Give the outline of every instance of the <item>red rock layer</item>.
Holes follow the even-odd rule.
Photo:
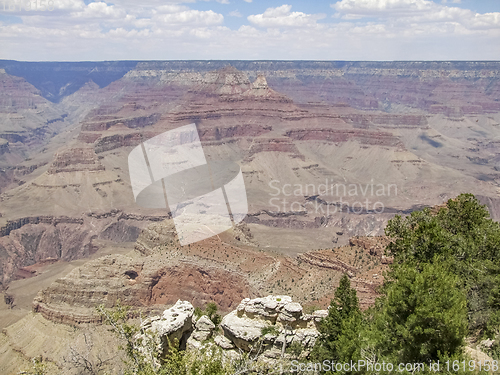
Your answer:
[[[295,140],[305,141],[310,140],[317,140],[336,143],[349,141],[350,140],[354,140],[364,144],[395,147],[401,144],[398,138],[391,133],[378,131],[367,131],[359,129],[303,129],[299,130],[291,130],[286,132],[285,135]]]

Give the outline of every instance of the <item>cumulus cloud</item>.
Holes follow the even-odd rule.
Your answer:
[[[188,10],[190,9],[189,7],[176,4],[167,4],[169,5],[164,5],[156,7],[155,6],[154,13],[176,13]]]
[[[500,12],[481,13],[453,6],[452,0],[372,0],[339,0],[331,5],[335,18],[305,12],[305,8],[284,4],[244,18],[236,26],[226,27],[224,15],[212,10],[196,9],[197,3],[190,0],[145,0],[140,3],[132,0],[118,0],[85,4],[82,0],[58,0],[61,7],[53,12],[23,12],[15,15],[23,22],[0,23],[0,58],[24,60],[178,59],[281,59],[402,60],[449,59],[464,60],[500,60]],[[227,10],[228,17],[242,17],[234,7]],[[231,18],[231,26],[239,21],[235,18]]]
[[[271,28],[274,27],[298,27],[311,26],[315,24],[317,20],[327,17],[323,14],[308,14],[301,12],[291,12],[292,6],[286,4],[276,8],[268,8],[263,14],[251,15],[247,17],[250,22],[258,26]]]
[[[242,16],[242,14],[237,10],[233,11],[232,10],[229,14],[229,16],[241,18]]]
[[[93,2],[95,3],[90,3],[81,11],[76,12],[72,12],[72,17],[94,18],[114,18],[116,19],[121,18],[125,18],[127,14],[126,14],[125,10],[116,7],[112,5],[110,6],[103,2]]]
[[[86,7],[84,1],[82,0],[56,0],[58,1],[54,1],[55,5],[55,10],[82,10]]]
[[[178,25],[180,24],[185,25],[204,26],[217,25],[222,23],[224,19],[223,15],[216,13],[211,10],[207,11],[191,10],[183,10],[185,11],[167,13],[163,14],[158,14],[152,17],[152,20],[159,22],[163,25]]]
[[[435,32],[437,28],[447,33],[462,33],[467,30],[471,31],[480,29],[489,30],[500,28],[500,12],[480,14],[467,9],[442,5],[428,0],[341,0],[330,6],[339,13],[336,15],[345,20],[362,19],[365,17],[378,18],[380,22],[384,22],[394,27],[398,27],[403,29],[407,32],[413,30],[420,33],[418,24],[435,24],[428,28],[428,32]],[[458,2],[455,0],[449,0],[442,3]]]
[[[332,4],[332,8],[344,15],[371,16],[398,16],[405,15],[409,16],[417,13],[428,12],[435,8],[436,4],[434,2],[426,0],[343,0]]]
[[[132,10],[140,9],[146,7],[157,7],[161,6],[165,4],[174,4],[191,3],[195,3],[197,0],[142,0],[139,2],[136,0],[113,0],[112,3],[119,6]]]

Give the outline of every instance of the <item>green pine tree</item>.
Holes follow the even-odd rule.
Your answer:
[[[449,267],[441,262],[423,264],[420,269],[414,265],[406,263],[395,267],[389,274],[384,289],[384,294],[377,302],[377,310],[375,314],[373,328],[376,334],[377,346],[379,355],[401,363],[438,361],[443,355],[448,356],[460,354],[467,331],[467,302],[458,277],[449,271]]]
[[[345,273],[340,281],[339,287],[336,289],[334,297],[331,302],[327,317],[323,319],[319,326],[320,337],[318,339],[311,355],[314,360],[321,361],[325,360],[344,361],[348,361],[354,357],[358,347],[357,342],[358,334],[360,330],[362,322],[362,315],[359,306],[356,290],[351,288],[349,278]]]
[[[499,330],[498,304],[494,295],[500,274],[500,224],[490,219],[488,211],[472,194],[461,194],[455,199],[448,200],[447,206],[434,213],[429,209],[413,213],[409,216],[404,218],[397,216],[390,220],[386,228],[386,234],[393,240],[387,249],[395,258],[396,264],[402,264],[406,262],[412,262],[421,268],[424,263],[432,263],[436,258],[441,262],[446,262],[450,267],[450,271],[460,278],[462,288],[466,291],[469,314],[469,326],[472,331],[494,332]]]

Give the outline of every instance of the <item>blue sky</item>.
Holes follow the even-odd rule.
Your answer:
[[[0,59],[59,61],[100,60],[237,59],[366,60],[500,60],[500,0],[336,0],[323,2],[275,0],[268,1],[248,0],[166,0],[125,0],[103,1],[73,0],[50,0],[52,11],[40,11],[49,0],[31,0],[32,9],[19,8],[20,0],[0,0]]]

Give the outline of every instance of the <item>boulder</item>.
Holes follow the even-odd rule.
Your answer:
[[[250,318],[255,318],[267,320],[275,324],[279,312],[283,309],[284,306],[292,302],[291,296],[269,296],[261,298],[256,298],[251,300],[248,298],[244,299],[237,308],[238,316],[245,315]]]
[[[238,311],[233,311],[224,317],[221,323],[221,327],[223,330],[226,337],[230,339],[235,346],[243,350],[248,351],[250,350],[252,344],[256,342],[262,335],[262,329],[270,325],[262,319],[254,319],[244,316],[238,316]]]
[[[480,342],[480,346],[487,349],[491,349],[495,343],[495,340],[489,339],[485,339],[487,340],[483,340]]]
[[[212,333],[212,332],[215,328],[215,325],[207,316],[203,315],[195,323],[195,329],[191,336],[191,338],[197,341],[201,342],[207,340],[211,337]]]
[[[291,314],[293,315],[297,315],[302,313],[302,307],[299,303],[293,302],[292,302],[285,305],[284,308],[286,312]]]
[[[295,334],[293,338],[293,342],[297,342],[301,344],[302,346],[312,348],[320,334],[319,333],[317,329],[299,329]]]
[[[312,316],[315,321],[315,322],[319,323],[322,319],[326,318],[328,314],[328,310],[317,310],[313,312]]]
[[[230,349],[234,347],[246,351],[251,351],[257,343],[264,356],[271,358],[281,355],[282,345],[288,346],[297,341],[307,350],[311,350],[319,334],[317,324],[329,313],[325,310],[319,310],[309,315],[304,315],[302,306],[298,303],[292,301],[291,296],[268,296],[261,298],[251,299],[247,298],[242,301],[235,310],[224,317],[221,323],[224,335],[217,335],[214,339],[215,343],[223,349]],[[268,329],[265,335],[261,335],[264,328]]]
[[[195,327],[197,331],[212,331],[214,328],[215,330],[215,325],[206,315],[202,315],[195,323]]]
[[[174,306],[164,311],[162,316],[149,318],[145,320],[140,327],[155,334],[160,338],[162,347],[165,354],[168,350],[170,344],[177,342],[181,349],[185,348],[187,339],[193,330],[192,318],[194,312],[194,308],[190,302],[178,300]]]
[[[295,302],[291,302],[287,304],[286,304],[278,316],[278,321],[285,326],[291,324],[295,323],[301,318],[302,314],[302,306],[299,304]]]
[[[226,337],[222,335],[220,335],[215,337],[214,342],[220,347],[227,350],[234,349],[235,347],[231,340],[230,340]]]
[[[196,330],[192,333],[191,337],[197,341],[201,341],[200,342],[207,340],[211,337],[212,332],[210,331],[200,331]]]

